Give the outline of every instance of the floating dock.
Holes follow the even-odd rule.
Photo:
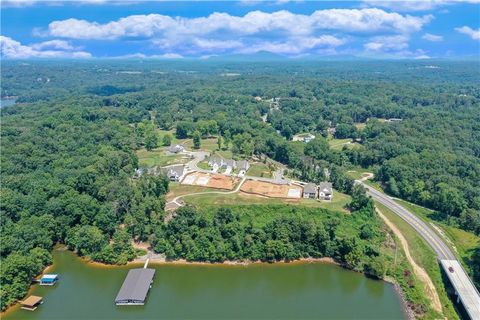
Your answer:
[[[147,268],[148,260],[145,264],[144,268],[131,269],[128,273],[119,291],[115,300],[115,304],[119,306],[122,305],[144,305],[155,274],[155,269]]]

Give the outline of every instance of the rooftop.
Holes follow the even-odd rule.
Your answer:
[[[38,304],[42,302],[43,298],[42,297],[31,295],[33,296],[29,296],[29,297],[20,303],[24,306],[30,307],[33,307]]]
[[[317,186],[316,185],[312,183],[309,183],[304,186],[304,193],[316,193],[317,189]]]
[[[332,184],[329,182],[321,182],[319,185],[319,189],[322,191],[331,191],[332,189]]]
[[[119,291],[115,300],[116,304],[143,304],[146,298],[148,292],[155,273],[155,269],[145,268],[139,268],[135,269],[131,269],[128,273]]]

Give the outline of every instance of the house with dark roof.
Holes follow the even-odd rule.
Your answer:
[[[303,198],[307,198],[316,199],[318,194],[317,191],[317,185],[313,183],[309,183],[305,185],[303,191]]]
[[[225,158],[224,160],[221,156],[214,154],[210,156],[208,160],[208,164],[211,168],[212,166],[213,171],[217,171],[217,170],[225,165]]]
[[[248,162],[249,161],[244,160],[240,160],[238,161],[237,162],[237,167],[239,171],[243,171],[242,170],[246,172],[246,170],[247,172],[250,166]]]
[[[236,169],[237,165],[236,161],[232,159],[226,159],[225,162],[225,166],[228,168],[226,169],[231,168],[232,170],[235,169]]]
[[[171,182],[172,181],[180,181],[183,177],[185,173],[185,166],[183,165],[177,165],[173,166],[167,167],[167,175]]]
[[[173,145],[168,147],[167,150],[168,152],[173,153],[179,153],[184,151],[185,149],[182,145],[176,144],[178,145]]]
[[[330,182],[321,182],[319,185],[319,199],[324,200],[332,200],[333,196],[333,192],[332,185]]]

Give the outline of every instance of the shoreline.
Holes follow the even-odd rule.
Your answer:
[[[302,258],[290,261],[281,261],[269,262],[244,260],[246,261],[238,260],[228,260],[221,262],[192,261],[188,261],[184,259],[170,260],[163,258],[149,258],[149,265],[176,265],[219,266],[239,266],[262,265],[291,265],[295,264],[318,263],[330,264],[339,266],[343,266],[340,263],[329,257],[323,257],[321,258]],[[143,265],[146,261],[146,259],[141,259],[137,258],[124,265],[112,265],[83,258],[76,256],[90,266],[102,268],[111,268],[127,266],[134,266]]]
[[[246,267],[256,265],[295,265],[310,264],[314,263],[334,265],[340,267],[345,270],[360,273],[366,277],[370,276],[364,272],[360,272],[346,268],[340,263],[329,257],[314,258],[310,257],[306,258],[302,258],[290,261],[285,260],[272,262],[256,261],[244,260],[246,261],[234,260],[228,260],[221,262],[188,261],[184,259],[172,260],[168,260],[164,258],[155,257],[149,259],[149,265],[159,265],[196,266],[223,267]],[[58,246],[52,251],[67,251],[72,254],[83,263],[90,267],[105,269],[132,266],[143,266],[147,258],[137,258],[128,262],[124,265],[112,265],[94,261],[87,258],[78,256],[75,252],[69,250],[63,246]],[[383,281],[392,285],[399,296],[405,313],[408,319],[414,319],[413,313],[409,308],[403,292],[397,282],[392,278],[387,277],[383,279],[374,279],[376,280]],[[19,300],[0,313],[0,318],[12,312],[16,311],[18,305],[21,299]],[[34,279],[36,279],[54,267],[54,262],[44,268],[40,274]],[[26,296],[31,295],[34,288],[33,282],[27,292]]]

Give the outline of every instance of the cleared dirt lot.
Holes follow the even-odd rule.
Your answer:
[[[302,187],[295,185],[283,185],[260,181],[248,180],[243,183],[240,190],[246,193],[257,194],[269,197],[276,198],[283,198],[296,199],[301,198],[303,189]]]
[[[235,186],[240,180],[234,177],[218,174],[214,174],[197,172],[193,172],[185,176],[181,183],[181,184],[188,185],[202,186],[207,187],[220,189],[233,190]]]

